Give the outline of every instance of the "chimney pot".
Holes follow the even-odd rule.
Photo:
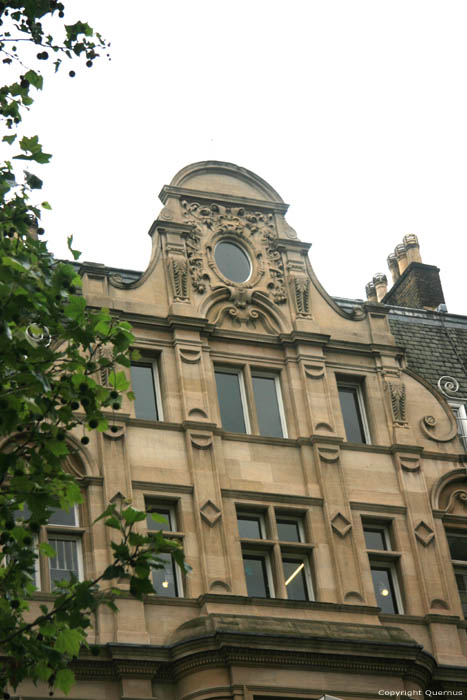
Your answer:
[[[381,302],[385,295],[387,291],[388,282],[385,274],[381,273],[377,273],[373,278],[373,283],[376,291],[377,301]]]
[[[367,300],[371,302],[377,302],[377,296],[375,286],[373,282],[371,281],[366,285],[365,289],[367,297]]]
[[[400,276],[399,272],[399,268],[398,264],[397,259],[394,253],[393,253],[389,255],[387,259],[387,263],[391,273],[393,282],[394,284]]]
[[[407,256],[408,264],[415,262],[422,262],[420,252],[418,239],[415,234],[408,234],[404,236],[403,241],[407,252]]]
[[[399,274],[402,275],[408,265],[407,250],[404,244],[400,244],[395,247],[394,253],[398,262],[399,270]]]

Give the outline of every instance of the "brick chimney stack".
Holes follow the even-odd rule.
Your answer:
[[[408,234],[403,237],[403,242],[397,245],[394,251],[387,259],[393,282],[393,286],[387,292],[384,286],[384,279],[387,283],[386,277],[380,273],[373,278],[373,282],[366,286],[368,301],[374,301],[368,293],[368,288],[373,284],[377,297],[377,301],[397,306],[436,310],[440,304],[445,304],[444,296],[439,275],[439,267],[422,263],[418,239],[415,234]]]

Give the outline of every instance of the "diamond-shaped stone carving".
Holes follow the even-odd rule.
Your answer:
[[[338,512],[332,519],[331,522],[332,527],[337,534],[342,538],[346,536],[350,530],[351,530],[352,526],[350,522],[342,513]]]
[[[200,513],[202,517],[209,526],[213,527],[221,517],[221,511],[211,500],[207,500],[200,509]]]
[[[434,538],[434,532],[431,527],[424,522],[425,521],[420,521],[415,528],[415,534],[418,539],[425,547],[429,545]]]

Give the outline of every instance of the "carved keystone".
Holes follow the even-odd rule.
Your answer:
[[[417,538],[425,547],[431,543],[434,538],[434,532],[431,527],[424,522],[425,521],[420,521],[414,530]]]
[[[344,538],[348,533],[351,530],[352,526],[350,522],[342,513],[338,512],[339,513],[335,514],[331,521],[332,528],[340,537]]]
[[[222,516],[221,511],[211,500],[207,500],[200,508],[200,513],[202,517],[208,525],[212,528]]]

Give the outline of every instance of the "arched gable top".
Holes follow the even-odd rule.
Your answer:
[[[205,161],[188,165],[176,174],[168,187],[164,187],[160,195],[161,199],[164,203],[168,193],[175,188],[187,192],[192,191],[194,195],[207,194],[233,198],[238,201],[244,199],[250,199],[274,205],[279,205],[284,214],[288,207],[273,187],[260,177],[248,169],[230,163],[219,161]]]
[[[450,515],[456,515],[467,516],[467,476],[465,468],[458,468],[444,475],[434,484],[431,496],[432,508]]]

